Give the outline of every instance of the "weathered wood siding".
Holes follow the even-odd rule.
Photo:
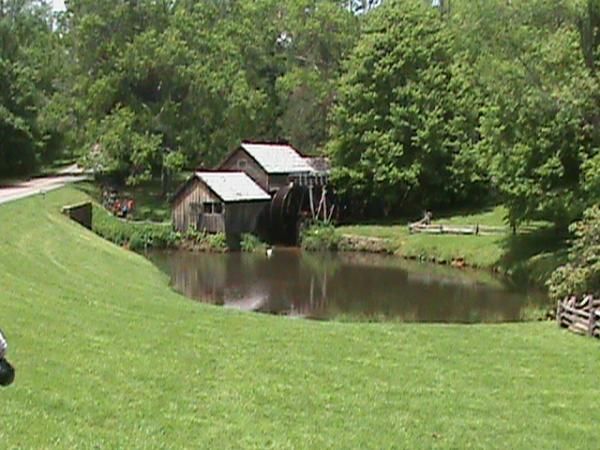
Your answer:
[[[269,176],[257,162],[243,149],[239,148],[221,165],[220,170],[235,170],[244,172],[266,191],[268,192],[269,182]]]
[[[584,304],[577,304],[576,298],[568,299],[568,298],[558,302],[556,318],[559,326],[566,328],[574,333],[587,335],[593,337],[600,338],[600,299],[595,299],[590,295],[584,300]]]
[[[209,232],[225,232],[225,224],[223,214],[203,214],[203,202],[220,202],[220,199],[213,194],[200,180],[194,179],[181,191],[173,203],[172,216],[174,228],[178,231],[186,231],[191,225],[195,225],[199,230],[205,230]],[[224,206],[223,213],[227,209]]]
[[[258,222],[260,215],[263,211],[271,203],[268,201],[251,201],[247,202],[226,203],[225,222],[225,227],[227,234],[234,235],[240,235],[243,233],[255,233],[257,230]]]
[[[203,182],[193,178],[179,194],[173,203],[172,216],[174,228],[182,232],[187,230],[191,225],[195,225],[198,230],[204,230],[210,232],[223,232],[230,236],[238,237],[243,233],[256,233],[260,215],[270,203],[269,201],[254,201],[227,203],[223,204],[223,214],[203,214],[203,203],[208,202],[219,203],[220,199],[213,194]]]

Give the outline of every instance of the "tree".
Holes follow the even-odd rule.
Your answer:
[[[58,90],[56,86],[63,58],[63,48],[58,36],[52,30],[52,18],[49,6],[44,2],[24,0],[6,0],[0,3],[0,176],[25,174],[34,171],[40,164],[50,161],[60,153],[62,144],[59,118],[54,113],[55,95]]]
[[[562,299],[566,296],[589,294],[600,296],[600,208],[597,204],[584,212],[582,220],[571,225],[570,230],[574,236],[569,252],[569,262],[555,271],[548,282],[551,297],[555,299]]]
[[[293,144],[307,153],[318,153],[327,141],[327,121],[336,93],[337,81],[341,72],[343,59],[349,54],[359,36],[360,24],[358,18],[334,1],[322,1],[306,0],[301,2],[289,1],[278,25],[281,32],[278,40],[279,50],[283,56],[284,66],[283,73],[277,78],[276,85],[281,114],[277,117],[282,136]]]
[[[406,212],[425,208],[449,206],[474,194],[486,191],[486,178],[472,149],[477,139],[478,99],[477,90],[469,91],[470,70],[463,60],[454,57],[451,34],[437,11],[420,3],[392,1],[385,3],[368,17],[362,37],[350,58],[340,84],[340,94],[333,113],[333,126],[328,150],[335,167],[333,179],[340,192],[354,199],[361,199],[387,213],[402,207]]]
[[[588,0],[588,8],[580,8],[578,3],[555,0],[523,3],[489,2],[466,2],[453,5],[455,26],[462,30],[462,44],[477,68],[480,84],[484,86],[486,99],[481,118],[479,151],[489,163],[490,175],[508,209],[511,224],[533,219],[546,219],[563,228],[580,216],[585,208],[598,200],[597,164],[599,143],[599,89],[595,59],[598,49],[598,38],[591,30],[598,30],[598,13],[593,0]]]
[[[261,94],[252,91],[246,82],[240,58],[230,39],[225,39],[219,28],[221,5],[143,1],[137,3],[104,1],[68,3],[70,38],[75,52],[76,80],[73,91],[73,108],[84,132],[76,137],[77,144],[93,156],[87,161],[101,160],[111,162],[102,166],[132,184],[157,174],[169,172],[182,166],[184,161],[192,165],[211,165],[247,131],[248,118],[260,107]],[[140,153],[131,147],[114,152],[115,145],[97,145],[107,138],[101,134],[109,131],[106,124],[139,137]],[[114,134],[109,140],[114,143]]]
[[[354,16],[337,2],[322,0],[253,2],[248,0],[228,2],[216,1],[198,2],[81,0],[67,4],[67,27],[73,51],[75,81],[72,92],[72,108],[82,131],[73,137],[74,144],[90,154],[86,161],[104,160],[103,167],[131,184],[160,174],[166,182],[170,174],[185,165],[211,167],[243,139],[266,140],[290,139],[301,148],[316,149],[325,139],[326,117],[329,110],[341,59],[352,43]],[[109,132],[105,124],[150,140],[143,145],[146,150],[133,157],[134,149],[114,151],[115,145],[99,145],[104,138],[100,133]],[[148,159],[141,163],[140,154]]]

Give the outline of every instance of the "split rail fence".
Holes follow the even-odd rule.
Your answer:
[[[566,299],[558,302],[557,311],[557,321],[559,326],[576,333],[593,337],[600,338],[600,299],[595,299],[588,296],[587,303],[584,299],[584,304],[577,304],[574,300]]]
[[[477,225],[460,225],[456,226],[439,224],[425,224],[417,222],[415,223],[409,224],[409,233],[416,233],[441,234],[473,235],[490,235],[503,234],[507,232],[507,227],[500,227]]]

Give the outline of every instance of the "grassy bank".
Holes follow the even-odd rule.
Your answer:
[[[135,209],[130,213],[130,218],[137,221],[151,221],[158,222],[169,221],[171,217],[170,195],[192,174],[184,172],[171,182],[170,187],[170,194],[165,196],[162,191],[162,187],[160,179],[154,179],[147,181],[135,186],[121,186],[117,191],[118,198],[131,199],[135,200]],[[102,204],[102,194],[103,186],[110,186],[115,187],[115,185],[108,182],[96,181],[78,183],[78,188],[93,198],[97,203]]]
[[[142,257],[107,242],[59,214],[60,206],[82,200],[84,195],[70,188],[0,206],[0,325],[9,337],[9,357],[18,370],[16,384],[0,391],[2,406],[0,437],[3,448],[508,448],[595,448],[600,406],[593,401],[600,388],[581,380],[592,379],[600,369],[596,341],[565,333],[550,323],[463,326],[319,323],[237,312],[192,302],[168,289],[168,279]]]
[[[447,263],[460,259],[472,267],[487,269],[495,268],[510,275],[518,282],[543,285],[552,270],[563,262],[565,257],[565,238],[556,234],[548,223],[540,222],[531,223],[518,228],[516,235],[505,225],[504,218],[506,213],[503,207],[495,207],[476,214],[458,214],[434,219],[436,224],[453,225],[481,225],[497,227],[505,227],[505,232],[487,236],[458,235],[409,234],[407,222],[342,226],[337,229],[339,234],[384,240],[389,251],[408,258],[424,259]]]

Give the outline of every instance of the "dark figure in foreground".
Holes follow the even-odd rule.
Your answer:
[[[11,364],[6,360],[5,356],[7,349],[8,345],[5,336],[0,329],[0,386],[6,386],[10,385],[14,381],[15,375],[15,371]]]

